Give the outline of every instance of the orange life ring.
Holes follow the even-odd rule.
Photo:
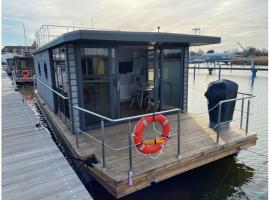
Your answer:
[[[145,154],[151,154],[159,152],[161,150],[162,146],[166,144],[170,136],[170,125],[167,119],[164,115],[160,114],[144,117],[138,121],[135,127],[133,138],[135,144],[137,149],[142,153]],[[144,130],[149,123],[154,122],[154,121],[159,123],[162,127],[162,135],[160,138],[151,140],[143,141],[143,136]]]
[[[21,72],[21,76],[24,78],[26,78],[30,77],[30,73],[29,70],[22,70]]]

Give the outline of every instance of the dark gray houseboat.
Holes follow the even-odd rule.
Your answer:
[[[34,51],[34,59],[37,83],[37,97],[40,107],[53,127],[57,131],[69,150],[74,156],[83,160],[95,160],[90,166],[84,169],[116,197],[121,197],[148,186],[153,182],[159,182],[194,168],[235,153],[240,146],[246,147],[256,144],[256,134],[245,135],[245,130],[236,128],[235,124],[221,136],[211,129],[207,127],[200,129],[208,120],[208,116],[193,116],[187,112],[188,90],[188,72],[189,50],[191,46],[216,44],[221,42],[221,37],[198,36],[172,33],[87,30],[78,30],[63,34]],[[168,134],[165,144],[161,142],[161,151],[157,152],[158,158],[152,159],[156,154],[145,156],[138,152],[137,144],[133,141],[136,127],[135,123],[143,117],[151,116],[155,117],[158,114],[166,114],[168,121],[164,121],[163,126],[169,122],[171,130]],[[156,126],[157,130],[146,129],[144,135],[149,139],[154,133],[159,134],[160,128]]]
[[[7,70],[8,75],[10,72],[11,74],[14,78],[16,82],[16,84],[20,85],[25,84],[32,84],[33,82],[33,76],[35,73],[34,67],[33,56],[15,56],[11,59],[8,59],[8,66]]]

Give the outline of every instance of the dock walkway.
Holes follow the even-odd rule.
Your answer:
[[[34,113],[28,105],[22,101],[23,97],[19,92],[15,92],[12,86],[11,82],[6,73],[2,71],[2,199],[8,200],[21,199],[33,200],[62,199],[84,199],[91,200],[92,198],[55,143],[46,129],[36,129],[35,125],[38,120]]]

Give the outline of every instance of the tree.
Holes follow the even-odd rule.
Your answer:
[[[209,50],[208,49],[207,54],[214,53],[214,50]]]

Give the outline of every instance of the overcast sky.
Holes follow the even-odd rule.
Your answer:
[[[92,27],[91,20],[93,21],[94,28],[141,31],[155,31],[158,25],[161,27],[160,32],[171,32],[193,34],[192,28],[198,26],[201,28],[201,35],[221,36],[223,43],[216,45],[210,45],[205,48],[210,49],[214,48],[217,51],[231,50],[236,48],[240,49],[235,42],[238,41],[245,46],[254,46],[261,49],[267,48],[268,38],[268,21],[267,12],[268,4],[267,0],[159,0],[120,0],[116,1],[110,0],[11,0],[2,0],[2,46],[24,44],[23,29],[22,23],[24,22],[26,28],[27,42],[30,46],[34,39],[34,32],[43,24],[70,25],[74,22],[75,26]]]

